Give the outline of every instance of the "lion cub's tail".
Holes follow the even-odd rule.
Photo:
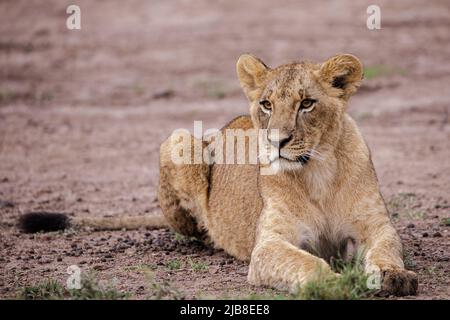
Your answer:
[[[157,229],[167,227],[169,226],[163,215],[161,214],[142,216],[130,216],[108,217],[75,217],[71,218],[66,215],[67,214],[46,212],[33,212],[22,215],[19,219],[19,228],[26,233],[45,232],[63,230],[72,227],[89,227],[95,230],[119,230],[123,229],[130,230],[142,228],[151,229]]]

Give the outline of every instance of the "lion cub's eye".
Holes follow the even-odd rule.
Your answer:
[[[263,100],[259,102],[262,111],[267,114],[270,114],[272,110],[272,103],[271,105],[270,101],[266,100]]]
[[[316,101],[317,100],[309,99],[303,99],[300,104],[300,108],[302,112],[308,112],[312,110]]]

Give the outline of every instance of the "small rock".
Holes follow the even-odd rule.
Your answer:
[[[422,237],[427,237],[430,235],[426,232],[424,232],[423,234],[422,232]]]
[[[14,203],[10,201],[6,201],[0,200],[0,208],[12,208],[16,205]]]
[[[154,93],[153,96],[154,99],[168,99],[174,96],[175,94],[175,92],[173,90],[169,89]]]
[[[220,268],[217,266],[212,266],[208,268],[209,273],[214,274],[216,274],[219,270]]]

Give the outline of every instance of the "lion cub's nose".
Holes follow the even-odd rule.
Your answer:
[[[275,147],[279,149],[281,149],[288,144],[291,139],[292,139],[292,135],[282,134],[274,134],[271,132],[270,132],[267,137],[268,141]]]

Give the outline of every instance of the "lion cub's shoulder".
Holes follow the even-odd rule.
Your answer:
[[[254,128],[251,118],[249,115],[242,115],[235,118],[229,122],[224,126],[223,126],[221,130],[232,129],[241,129],[246,130]]]

